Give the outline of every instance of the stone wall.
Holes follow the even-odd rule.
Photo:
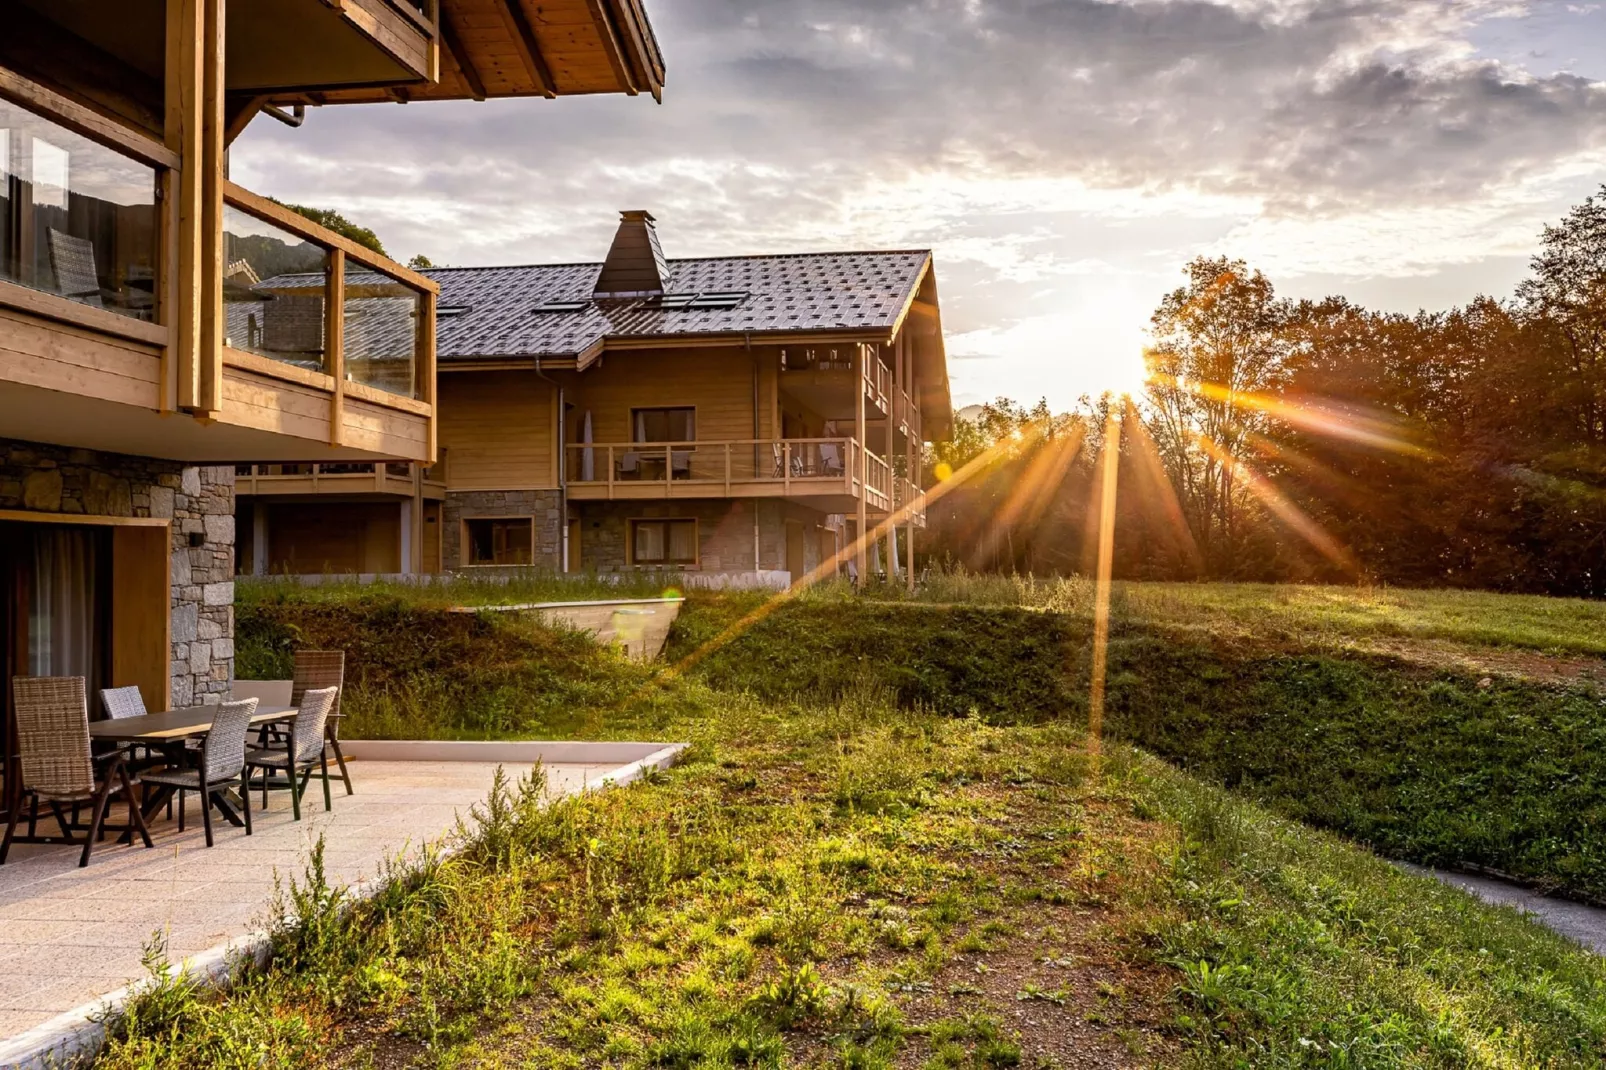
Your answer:
[[[165,518],[171,520],[170,604],[172,704],[218,703],[232,687],[234,656],[234,467],[184,467],[178,463],[0,439],[0,509],[75,515]]]
[[[449,570],[465,566],[466,558],[462,541],[462,520],[489,517],[506,518],[527,516],[533,518],[535,533],[535,566],[555,570],[559,568],[562,545],[562,496],[557,490],[542,491],[497,491],[453,492],[447,493],[442,512],[442,547],[443,567]]]

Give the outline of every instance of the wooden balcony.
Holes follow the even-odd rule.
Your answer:
[[[179,285],[180,157],[168,147],[0,68],[0,134],[36,154],[41,143],[64,160],[70,189],[13,181],[8,228],[0,227],[0,272],[0,425],[7,437],[196,463],[271,461],[429,461],[434,453],[434,282],[236,185],[223,182],[220,228],[255,229],[253,249],[269,241],[319,266],[301,294],[270,286],[243,263],[225,263],[217,292]],[[76,175],[99,176],[96,187],[72,185]]]
[[[781,388],[830,420],[854,420],[855,388],[864,392],[867,413],[870,419],[884,418],[893,412],[893,397],[897,389],[892,371],[880,358],[875,345],[856,345],[786,348],[782,354]],[[856,362],[864,369],[857,377],[854,370]]]
[[[884,512],[892,506],[894,492],[892,466],[850,438],[810,439],[707,441],[654,444],[630,443],[568,444],[566,462],[568,497],[574,501],[733,498],[780,498],[808,504],[827,512],[851,512],[862,498],[870,509]]]
[[[427,500],[444,500],[446,489],[445,477],[431,469],[404,462],[351,463],[352,462],[238,465],[236,469],[236,493],[241,496],[270,497],[380,496],[401,499],[418,495]]]

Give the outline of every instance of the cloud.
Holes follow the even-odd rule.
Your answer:
[[[1532,16],[1529,4],[1507,0],[647,0],[670,66],[664,106],[634,97],[317,109],[299,132],[259,119],[233,153],[237,177],[269,194],[340,207],[376,228],[395,252],[460,263],[599,259],[621,207],[653,208],[670,255],[885,246],[936,248],[948,322],[966,353],[1034,362],[1025,322],[1073,308],[1079,325],[1056,319],[1051,329],[1098,341],[1094,362],[1124,361],[1132,325],[1101,322],[1116,311],[1085,296],[1120,289],[1120,314],[1155,303],[1187,256],[1207,251],[1242,255],[1286,275],[1411,278],[1513,251],[1584,191],[1606,153],[1606,85],[1575,73],[1533,74],[1517,63],[1479,53],[1476,34],[1497,20],[1511,34]]]

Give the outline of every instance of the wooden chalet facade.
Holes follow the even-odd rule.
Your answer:
[[[551,266],[439,269],[427,273],[440,287],[438,315],[440,460],[432,469],[243,466],[238,529],[254,550],[240,555],[241,569],[267,573],[409,572],[530,566],[569,571],[674,570],[776,585],[816,573],[863,532],[880,533],[879,546],[839,559],[842,571],[864,577],[905,564],[924,515],[920,480],[922,444],[947,433],[951,412],[934,268],[926,251],[864,252],[668,261],[650,214],[626,211],[605,263]],[[268,282],[287,293],[316,280],[291,274]],[[886,537],[893,516],[900,534]]]
[[[227,146],[262,113],[296,125],[313,106],[363,102],[660,92],[663,67],[638,0],[16,0],[0,9],[0,685],[0,718],[7,716],[12,675],[83,675],[91,688],[138,684],[150,709],[220,699],[232,684],[236,464],[249,461],[336,465],[430,464],[436,458],[435,281],[350,242],[228,179]],[[317,286],[284,296],[260,284],[289,270],[313,273]]]

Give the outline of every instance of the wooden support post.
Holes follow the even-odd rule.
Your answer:
[[[225,129],[224,106],[224,0],[167,0],[165,143],[180,159],[180,170],[173,185],[176,204],[169,210],[176,256],[169,268],[172,278],[170,356],[178,406],[204,417],[215,417],[221,409],[222,346],[225,323],[222,299],[223,248],[222,239]]]
[[[329,250],[325,295],[325,367],[333,382],[330,404],[330,445],[341,446],[344,440],[344,396],[346,379],[344,345],[345,252],[338,248]]]
[[[862,588],[867,582],[867,498],[869,491],[869,453],[866,442],[865,387],[865,363],[868,353],[867,346],[861,345],[857,347],[853,380],[855,396],[855,437],[859,450],[858,471],[860,485],[857,500],[854,561],[857,572],[856,585]]]
[[[431,407],[427,429],[426,450],[429,464],[433,465],[438,459],[438,424],[439,420],[437,350],[437,294],[427,292],[420,295],[419,351],[420,357],[417,370],[419,398]],[[557,410],[557,398],[554,390],[554,414]],[[559,426],[554,418],[553,428]],[[557,485],[555,472],[553,486]]]

